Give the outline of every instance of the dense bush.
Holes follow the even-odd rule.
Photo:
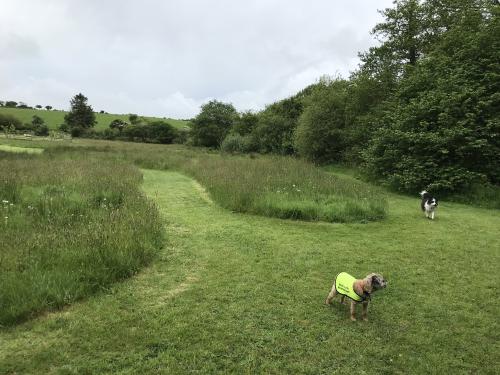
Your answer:
[[[8,114],[0,114],[0,130],[7,130],[11,128],[11,127],[15,129],[19,129],[23,126],[20,120],[13,116]]]
[[[156,121],[145,125],[130,125],[123,128],[123,129],[117,138],[130,141],[137,141],[149,143],[159,143],[168,144],[173,143],[178,134],[177,129],[168,123],[163,121]]]
[[[221,145],[221,150],[225,152],[232,153],[246,153],[250,152],[255,151],[256,147],[253,138],[248,135],[244,136],[237,134],[229,134],[224,140]]]

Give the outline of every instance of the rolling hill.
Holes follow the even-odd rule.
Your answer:
[[[8,114],[14,116],[24,123],[28,123],[31,122],[33,116],[36,115],[42,118],[50,129],[57,129],[64,121],[64,117],[67,112],[59,110],[52,110],[48,111],[44,109],[26,109],[20,108],[0,107],[0,114]],[[110,122],[117,118],[128,122],[128,114],[118,114],[96,113],[96,117],[97,123],[95,127],[96,130],[101,130],[107,128]],[[175,127],[180,128],[187,126],[188,121],[175,119],[151,117],[143,116],[147,119],[154,120],[165,120]]]

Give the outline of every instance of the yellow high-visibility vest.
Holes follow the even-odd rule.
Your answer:
[[[360,296],[354,291],[353,287],[354,281],[355,283],[356,278],[352,276],[345,272],[340,272],[342,273],[338,274],[335,280],[335,287],[338,293],[342,295],[346,296],[357,302],[361,302],[365,300],[364,296]]]

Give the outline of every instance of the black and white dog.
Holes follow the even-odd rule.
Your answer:
[[[421,206],[422,211],[424,211],[427,218],[434,219],[435,211],[438,205],[438,200],[425,190],[420,193],[421,197],[422,197]]]

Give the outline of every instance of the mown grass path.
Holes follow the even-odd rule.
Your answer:
[[[498,282],[500,217],[497,211],[481,210],[466,206],[442,203],[437,221],[431,222],[422,217],[418,200],[392,196],[389,219],[379,223],[346,225],[287,221],[230,213],[213,204],[202,188],[193,180],[174,172],[144,171],[144,189],[157,203],[165,221],[168,242],[155,263],[135,277],[85,301],[18,326],[0,331],[0,373],[117,373],[121,374],[178,373],[408,373],[499,373]],[[349,322],[347,306],[325,307],[323,302],[336,273],[344,270],[360,277],[374,270],[383,273],[389,281],[389,288],[374,297],[367,322]]]

